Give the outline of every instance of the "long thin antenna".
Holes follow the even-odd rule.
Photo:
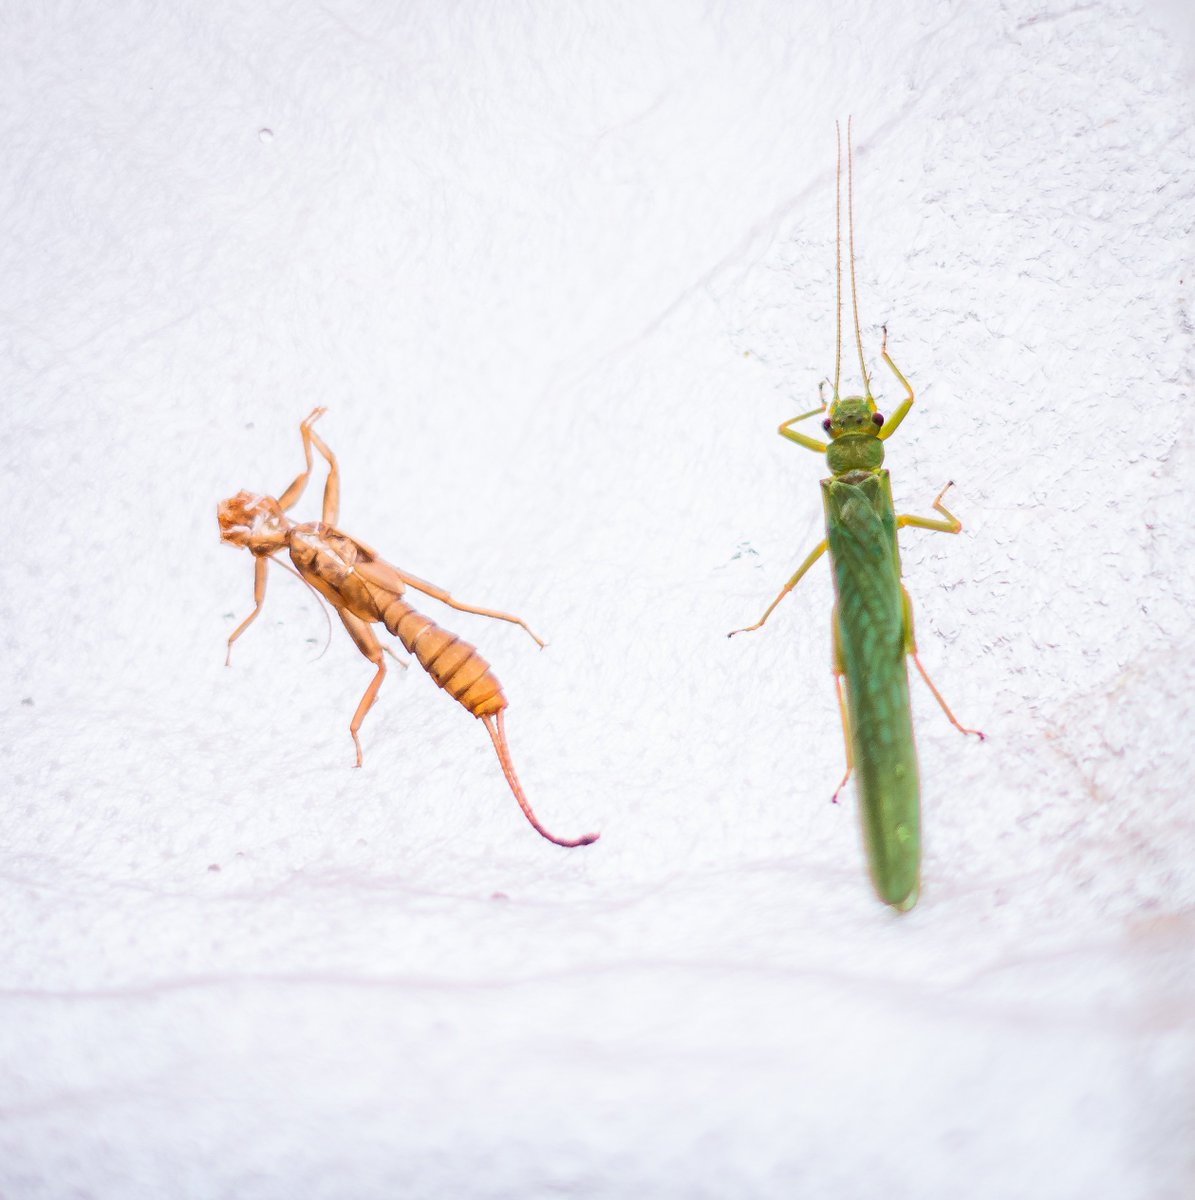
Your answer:
[[[293,574],[312,594],[316,599],[326,620],[327,630],[327,635],[324,648],[313,662],[323,657],[330,645],[332,629],[327,609],[327,603],[317,589],[304,578],[298,571],[271,555],[270,561]]]
[[[848,144],[848,220],[852,302],[856,340],[860,366],[863,378],[865,397],[871,398],[870,387],[863,356],[858,310],[855,268],[855,256],[853,230],[853,153],[851,135],[851,117],[848,116],[847,140]]]
[[[842,336],[842,279],[841,256],[841,134],[840,123],[836,120],[835,124],[836,128],[836,353],[833,398],[838,400],[840,379]]]

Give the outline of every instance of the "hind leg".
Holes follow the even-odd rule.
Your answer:
[[[975,735],[981,740],[986,740],[985,734],[979,730],[965,727],[961,725],[932,681],[919,658],[916,645],[911,600],[906,589],[902,586],[902,603],[904,611],[905,637],[905,650],[912,660],[918,671],[951,724],[963,734]]]
[[[837,608],[836,604],[832,616],[833,670],[835,686],[844,739],[846,759],[846,770],[842,779],[832,795],[832,803],[838,804],[838,797],[848,781],[853,769],[849,715],[843,685],[845,670],[842,660]]]

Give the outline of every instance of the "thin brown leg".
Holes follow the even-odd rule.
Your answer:
[[[312,469],[311,434],[310,425],[327,411],[321,407],[316,407],[303,421],[300,426],[305,458],[305,470],[296,477],[279,498],[279,504],[284,512],[289,510],[301,497],[309,480]]]
[[[957,720],[942,696],[931,680],[915,651],[911,653],[914,664],[948,719],[954,727],[964,734],[976,735],[981,740],[986,740],[986,736],[982,731],[965,727]]]
[[[356,767],[362,767],[363,755],[358,733],[365,716],[375,701],[387,668],[383,661],[383,649],[369,624],[344,610],[338,610],[340,618],[359,649],[377,668],[377,672],[363,695],[350,724],[350,731],[356,750]]]
[[[521,618],[505,612],[472,606],[455,600],[448,592],[427,581],[400,570],[389,563],[381,561],[370,565],[380,572],[391,572],[400,581],[456,610],[508,622],[519,626],[542,648],[546,645],[529,627]]]
[[[325,486],[321,519],[324,524],[334,526],[338,520],[340,489],[339,470],[336,458],[319,436],[308,427],[305,430],[305,437],[309,438],[328,463],[329,471]],[[323,413],[322,409],[316,411]]]
[[[255,574],[254,587],[255,607],[251,613],[233,632],[229,637],[227,642],[226,667],[230,665],[231,649],[233,644],[244,631],[256,618],[259,614],[263,605],[266,588],[269,558],[265,556],[260,556],[255,559]]]

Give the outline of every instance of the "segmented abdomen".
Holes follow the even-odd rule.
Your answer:
[[[388,631],[399,639],[407,650],[415,656],[434,681],[477,718],[499,713],[507,704],[499,683],[486,661],[472,645],[439,626],[401,599],[396,598],[382,611],[381,618]]]

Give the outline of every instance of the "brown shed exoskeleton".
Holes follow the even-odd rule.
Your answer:
[[[337,528],[339,501],[339,472],[336,459],[311,427],[326,410],[316,407],[300,425],[306,466],[279,498],[243,491],[217,505],[221,541],[248,549],[255,558],[255,608],[228,638],[228,663],[233,644],[260,612],[264,601],[269,560],[285,549],[300,577],[332,605],[361,652],[377,669],[349,724],[359,768],[363,762],[358,730],[375,700],[386,672],[382,647],[371,625],[377,621],[398,638],[436,683],[485,725],[509,786],[531,825],[547,840],[569,848],[596,842],[598,833],[570,840],[555,837],[539,823],[523,792],[511,760],[502,720],[507,702],[497,678],[477,649],[416,611],[402,596],[408,585],[458,610],[518,624],[542,647],[543,643],[519,617],[460,603],[442,589],[394,567],[371,548]],[[321,521],[297,524],[284,515],[302,496],[311,474],[313,444],[329,465]]]

